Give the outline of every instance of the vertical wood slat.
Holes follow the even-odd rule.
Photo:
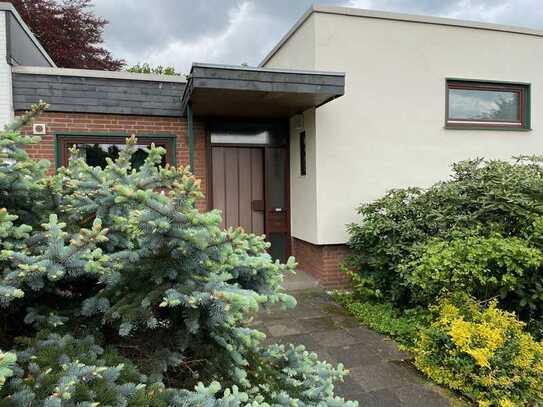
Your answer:
[[[249,148],[238,148],[239,159],[238,163],[239,177],[239,224],[246,232],[250,232],[253,230],[252,219],[252,184],[251,149]]]
[[[251,172],[252,176],[251,183],[252,181],[251,190],[252,193],[251,200],[265,200],[264,191],[264,174],[263,151],[262,149],[251,149]],[[256,234],[264,234],[265,231],[264,226],[264,212],[253,211],[251,212],[252,222],[252,232]]]
[[[239,147],[212,147],[212,179],[213,207],[222,211],[223,215],[222,227],[234,227],[241,226],[247,233],[264,234],[264,212],[252,210],[252,200],[264,200],[264,183],[263,150],[259,148]]]
[[[239,225],[239,186],[238,149],[236,148],[225,148],[225,163],[224,167],[225,187],[226,191],[225,196],[225,209],[226,227],[235,227]]]

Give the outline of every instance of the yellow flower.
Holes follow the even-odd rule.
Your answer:
[[[499,406],[502,407],[516,407],[516,404],[511,401],[508,399],[501,399],[499,402]]]
[[[481,323],[483,324],[478,324],[476,330],[479,337],[486,343],[488,348],[492,351],[494,351],[503,345],[504,339],[503,331],[498,328],[492,326],[488,323]]]
[[[471,339],[472,333],[471,328],[471,324],[467,322],[462,319],[456,319],[451,322],[449,330],[449,334],[456,346],[460,347],[461,349],[466,350],[469,346]]]
[[[483,348],[478,348],[474,349],[470,349],[465,352],[467,353],[475,359],[476,364],[480,366],[481,367],[489,368],[490,367],[489,360],[492,355],[492,353],[489,349]]]
[[[441,319],[440,322],[446,324],[448,324],[455,320],[459,318],[459,310],[457,307],[452,304],[448,302],[444,303],[446,304],[443,304],[440,310]]]
[[[533,346],[532,348],[533,339],[526,335],[522,335],[519,339],[519,354],[513,359],[512,364],[516,367],[523,369],[529,368],[532,364],[535,356]]]

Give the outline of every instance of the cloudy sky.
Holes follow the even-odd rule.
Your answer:
[[[156,0],[152,2],[145,0],[94,0],[96,14],[109,20],[105,35],[105,43],[116,57],[125,59],[130,65],[140,62],[148,62],[154,65],[174,66],[179,72],[188,72],[191,62],[202,62],[256,65],[312,3],[328,4],[465,19],[539,28],[543,28],[543,0],[314,0]]]

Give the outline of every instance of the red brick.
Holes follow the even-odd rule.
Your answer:
[[[95,132],[105,133],[110,132],[125,132],[129,134],[150,133],[158,135],[165,134],[176,136],[176,157],[178,165],[188,166],[189,158],[187,140],[187,124],[184,118],[151,117],[147,116],[131,116],[100,114],[63,113],[45,112],[34,121],[46,124],[47,135],[42,136],[42,141],[37,145],[28,146],[27,151],[30,157],[41,159],[48,159],[52,163],[51,171],[54,171],[55,157],[55,151],[54,134],[61,132],[79,132],[83,134],[91,134]],[[201,181],[202,191],[206,192],[206,156],[205,125],[197,121],[194,125],[195,134],[194,169],[195,174]],[[205,210],[207,206],[205,198],[198,203],[198,209]],[[32,134],[32,126],[28,126],[21,131],[25,134]]]
[[[298,268],[312,275],[319,280],[320,284],[326,288],[344,288],[349,286],[350,282],[347,276],[340,271],[340,266],[344,258],[348,255],[349,251],[346,245],[316,245],[293,237],[292,250],[298,264]]]

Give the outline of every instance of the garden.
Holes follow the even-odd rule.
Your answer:
[[[131,167],[131,157],[137,149],[133,136],[114,162],[109,159],[105,168],[91,167],[74,150],[68,167],[48,176],[49,162],[29,159],[24,146],[39,142],[39,138],[21,135],[19,130],[32,121],[47,105],[41,103],[0,133],[0,406],[86,407],[99,406],[357,406],[334,395],[333,386],[347,373],[341,365],[332,366],[298,345],[262,345],[264,335],[249,325],[250,314],[271,304],[295,307],[295,300],[280,289],[283,276],[296,268],[292,258],[286,265],[271,261],[264,238],[220,227],[220,212],[198,212],[195,202],[202,197],[197,180],[183,167],[160,166],[165,149],[150,146],[146,160],[137,171]]]
[[[480,406],[510,406],[543,405],[543,245],[543,157],[516,157],[509,161],[475,159],[453,164],[451,177],[428,188],[409,188],[390,191],[384,197],[359,208],[360,222],[349,225],[351,254],[343,267],[353,280],[353,291],[335,293],[336,299],[364,324],[393,338],[413,354],[415,367],[435,382],[451,389]]]

